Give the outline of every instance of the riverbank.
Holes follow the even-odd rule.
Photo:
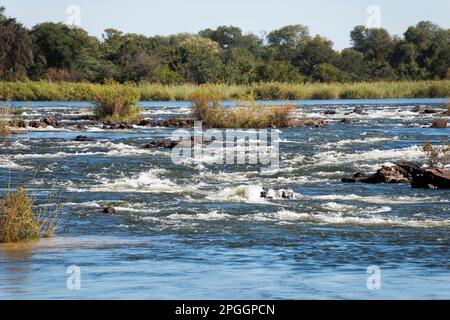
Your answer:
[[[413,98],[444,98],[450,96],[450,80],[441,81],[413,81],[360,83],[310,84],[264,83],[249,85],[212,85],[222,96],[224,100],[254,99],[261,100],[307,100],[366,99]],[[88,83],[48,82],[42,81],[40,82],[0,82],[0,100],[5,101],[92,101],[98,92],[107,85]],[[137,87],[141,96],[141,100],[152,101],[182,101],[191,100],[192,93],[197,90],[198,86],[189,84],[170,86],[144,83],[137,85],[127,84],[121,86],[130,86]]]

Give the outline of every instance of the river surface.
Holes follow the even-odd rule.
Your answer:
[[[443,99],[419,100],[296,101],[296,112],[299,116],[331,120],[335,125],[317,128],[279,129],[280,169],[263,173],[258,165],[214,165],[201,161],[173,164],[170,150],[142,148],[156,137],[169,137],[174,129],[137,127],[127,130],[105,130],[98,124],[80,119],[80,115],[91,113],[91,104],[84,102],[15,102],[2,105],[20,109],[24,120],[55,116],[64,124],[64,128],[29,129],[28,134],[11,136],[0,143],[0,191],[21,186],[29,188],[37,207],[47,212],[58,211],[59,223],[54,238],[33,243],[0,246],[0,299],[379,299],[450,299],[449,237],[450,223],[450,190],[414,190],[408,185],[382,185],[344,184],[340,179],[361,169],[370,174],[382,166],[399,160],[424,161],[421,146],[424,140],[437,141],[450,136],[450,129],[431,129],[421,127],[440,115],[414,113],[416,106],[445,109]],[[143,102],[145,117],[161,119],[189,116],[190,102]],[[296,193],[294,199],[261,199],[262,187],[274,189],[291,189]],[[94,141],[75,143],[74,138],[80,135],[89,136]],[[364,107],[368,115],[350,114],[356,106]],[[116,208],[116,215],[102,213],[107,205]],[[339,123],[343,117],[353,118],[352,124]],[[324,113],[330,108],[338,112],[332,116]]]

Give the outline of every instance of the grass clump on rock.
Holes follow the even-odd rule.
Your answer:
[[[131,84],[123,85],[111,82],[106,85],[97,89],[94,96],[95,108],[95,114],[97,119],[108,123],[131,123],[141,120],[140,110],[137,106],[140,100],[141,95],[137,87]]]
[[[191,95],[193,110],[193,115],[195,119],[203,122],[203,126],[209,128],[251,128],[286,127],[293,111],[293,106],[281,106],[259,105],[251,102],[247,102],[237,107],[231,108],[226,108],[222,106],[221,101],[224,97],[212,86],[205,85],[201,87]]]

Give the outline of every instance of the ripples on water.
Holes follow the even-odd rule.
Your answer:
[[[352,124],[340,124],[340,120],[356,106],[345,103],[299,106],[296,112],[303,116],[328,119],[337,123],[329,127],[280,130],[281,169],[272,175],[261,174],[258,165],[213,166],[203,163],[176,165],[171,162],[170,151],[142,149],[142,145],[156,137],[169,137],[172,129],[160,128],[137,128],[130,130],[107,131],[92,123],[79,120],[79,116],[91,112],[86,103],[65,103],[15,104],[24,110],[23,118],[33,118],[57,115],[68,127],[61,129],[31,129],[27,135],[14,136],[2,141],[0,148],[0,186],[24,185],[30,189],[39,207],[61,206],[60,225],[55,239],[32,244],[0,246],[0,297],[19,298],[276,298],[449,298],[449,190],[415,190],[406,185],[365,185],[340,183],[341,177],[359,170],[370,172],[398,160],[422,160],[421,144],[426,139],[436,142],[449,136],[450,129],[427,129],[408,125],[429,123],[434,116],[414,113],[415,105],[428,105],[438,101],[422,101],[370,104],[366,100],[369,115],[346,115],[354,120]],[[189,115],[189,103],[144,103],[146,117],[162,119]],[[74,263],[82,268],[82,291],[66,290],[66,268]],[[259,197],[263,187],[295,190],[295,199],[267,201]],[[366,289],[367,269],[371,264],[382,267],[382,289],[376,292]],[[81,134],[94,138],[93,142],[73,142],[74,138]],[[104,206],[114,206],[118,213],[112,216],[101,213]],[[324,111],[332,108],[337,111],[337,115],[325,115]],[[76,123],[86,126],[86,130],[75,130]]]

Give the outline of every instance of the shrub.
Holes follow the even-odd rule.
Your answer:
[[[136,106],[140,100],[140,91],[132,84],[122,85],[115,83],[109,83],[96,90],[94,99],[95,105],[95,114],[98,119],[108,122],[133,122],[137,121],[141,118],[140,113],[140,109]]]
[[[449,164],[450,158],[450,140],[446,143],[444,139],[441,138],[440,145],[435,146],[431,143],[429,141],[425,141],[423,145],[422,150],[426,155],[427,162],[427,166],[432,169],[433,168],[438,168],[440,165],[443,169]]]

